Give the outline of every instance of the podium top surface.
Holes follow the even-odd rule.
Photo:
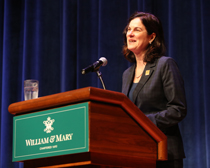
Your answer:
[[[92,87],[85,87],[87,88],[83,88],[70,91],[63,92],[46,96],[40,97],[38,98],[25,101],[22,101],[11,104],[8,108],[8,110],[11,114],[15,115],[38,111],[46,109],[53,108],[65,105],[69,105],[88,101],[93,101],[104,102],[114,104],[116,104],[123,103],[121,102],[128,98],[123,94],[119,92],[110,91]]]

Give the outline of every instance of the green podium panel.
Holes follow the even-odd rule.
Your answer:
[[[32,159],[47,157],[69,154],[85,152],[89,152],[89,147],[88,136],[89,138],[88,102],[74,105],[66,106],[43,111],[36,112],[19,116],[15,116],[13,120],[13,161],[22,161]]]

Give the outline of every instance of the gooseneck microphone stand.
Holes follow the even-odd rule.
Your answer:
[[[106,90],[106,88],[102,78],[102,73],[98,70],[94,72],[98,73],[97,74],[97,75],[99,78],[102,84],[104,90]]]

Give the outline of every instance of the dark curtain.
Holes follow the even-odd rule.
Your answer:
[[[167,48],[167,55],[175,59],[184,78],[188,105],[188,115],[180,124],[181,131],[187,158],[184,161],[184,168],[210,168],[210,104],[210,87],[208,87],[210,80],[208,72],[210,72],[210,43],[209,37],[210,23],[209,19],[210,13],[210,1],[204,0],[176,0],[172,1],[162,0],[0,0],[0,85],[0,105],[1,109],[0,118],[0,168],[19,168],[23,167],[23,163],[12,163],[12,120],[13,116],[8,112],[8,106],[12,103],[23,100],[23,81],[26,79],[37,79],[40,83],[39,97],[65,91],[72,90],[89,86],[103,88],[95,72],[84,75],[81,74],[81,69],[96,61],[101,57],[106,57],[108,61],[108,65],[100,68],[107,89],[121,92],[121,77],[124,70],[131,65],[124,58],[121,51],[123,43],[122,33],[130,14],[136,11],[152,12],[162,20]]]

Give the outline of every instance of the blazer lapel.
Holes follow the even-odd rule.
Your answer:
[[[133,98],[135,104],[135,102],[138,94],[142,89],[143,87],[151,76],[153,72],[156,65],[156,61],[153,63],[147,63],[142,76],[138,84],[133,93]]]
[[[125,77],[126,81],[126,83],[122,89],[122,93],[123,93],[127,96],[131,85],[133,81],[133,77],[135,69],[135,65],[136,64],[132,65]]]

